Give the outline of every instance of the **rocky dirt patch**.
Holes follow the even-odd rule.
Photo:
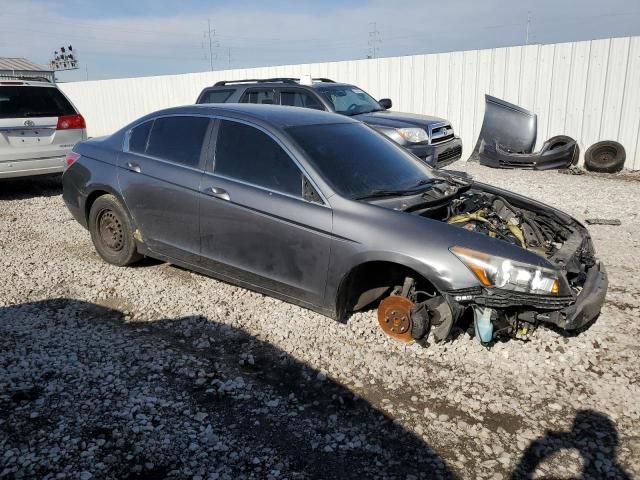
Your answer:
[[[640,183],[583,175],[561,175],[556,172],[499,171],[460,162],[450,168],[468,171],[477,179],[522,193],[563,209],[581,220],[592,217],[621,219],[621,226],[590,226],[596,247],[610,274],[610,291],[601,317],[585,332],[569,338],[547,329],[538,329],[530,342],[508,341],[486,349],[466,334],[426,349],[392,343],[377,328],[373,312],[357,314],[345,325],[298,307],[158,262],[149,261],[125,270],[105,264],[94,253],[88,233],[71,219],[55,183],[48,180],[22,180],[0,189],[0,478],[228,478],[519,478],[535,470],[536,477],[571,478],[583,474],[588,478],[621,478],[640,475],[640,322],[640,267],[635,258],[640,242]]]

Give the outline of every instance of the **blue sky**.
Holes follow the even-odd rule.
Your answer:
[[[72,44],[80,57],[81,70],[59,74],[63,81],[95,79],[203,71],[209,69],[208,45],[205,36],[208,18],[216,32],[214,69],[219,69],[365,58],[369,52],[371,22],[375,22],[380,33],[379,56],[393,56],[523,44],[525,40],[527,17],[531,18],[529,39],[531,43],[547,43],[640,34],[640,0],[634,0],[451,0],[447,2],[431,0],[348,0],[344,1],[274,0],[267,2],[255,0],[127,0],[94,1],[90,0],[3,0],[0,18],[0,56],[23,56],[44,64],[59,45]]]

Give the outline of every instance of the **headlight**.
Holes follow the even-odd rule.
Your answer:
[[[396,129],[399,134],[403,138],[407,141],[413,143],[419,143],[427,141],[428,137],[427,133],[424,129],[418,128],[399,128],[401,129]]]
[[[450,249],[476,276],[484,286],[491,286],[508,290],[538,294],[557,295],[559,291],[559,280],[557,272],[553,270],[497,256],[491,255],[466,248],[455,246]]]

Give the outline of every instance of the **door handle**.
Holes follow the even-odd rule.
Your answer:
[[[208,187],[204,189],[204,193],[210,196],[211,196],[225,200],[230,200],[230,197],[227,191],[221,188],[217,187]]]
[[[128,169],[137,173],[141,173],[142,169],[137,163],[129,162],[125,164]]]

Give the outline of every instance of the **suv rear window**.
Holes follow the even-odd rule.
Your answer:
[[[77,114],[75,110],[70,103],[58,89],[54,87],[47,87],[3,85],[0,88],[0,118],[33,117],[48,117]]]
[[[234,92],[234,90],[211,90],[206,92],[202,97],[198,103],[225,103],[228,99]]]

